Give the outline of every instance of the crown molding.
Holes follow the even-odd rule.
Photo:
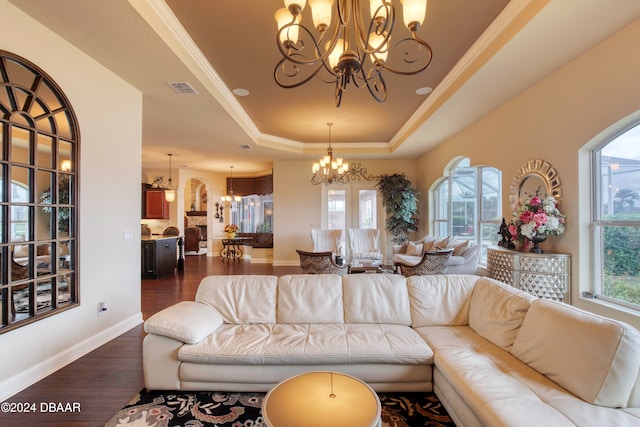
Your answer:
[[[392,152],[398,149],[407,139],[466,83],[501,49],[548,4],[551,0],[511,0],[498,16],[477,40],[415,112],[393,137],[389,143]]]

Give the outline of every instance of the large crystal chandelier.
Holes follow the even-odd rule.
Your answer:
[[[274,14],[278,25],[276,41],[283,58],[275,65],[274,76],[276,83],[283,88],[293,88],[303,85],[317,75],[324,82],[335,84],[335,106],[340,107],[343,92],[351,82],[358,88],[366,86],[373,97],[380,103],[387,99],[387,88],[382,72],[386,70],[399,75],[414,75],[426,69],[432,60],[432,49],[426,42],[418,37],[417,33],[426,15],[426,0],[402,0],[404,22],[412,36],[398,39],[392,37],[396,16],[395,0],[370,0],[369,11],[363,11],[360,0],[337,0],[334,7],[334,0],[309,0],[315,32],[301,22],[306,0],[284,0],[285,6]]]
[[[353,181],[365,180],[370,181],[376,178],[368,174],[367,170],[358,163],[349,163],[340,158],[333,159],[333,150],[331,146],[331,128],[334,123],[327,123],[329,130],[329,146],[327,150],[327,154],[317,162],[312,164],[312,169],[313,175],[311,181],[314,185],[324,184],[326,185],[335,184],[344,184]]]

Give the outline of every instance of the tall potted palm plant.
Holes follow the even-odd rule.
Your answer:
[[[417,211],[418,193],[412,186],[410,182],[403,173],[389,174],[384,174],[379,177],[379,181],[376,185],[380,191],[382,199],[382,203],[386,213],[386,229],[391,232],[394,237],[391,241],[400,244],[408,240],[407,235],[412,232],[417,231],[418,221]]]

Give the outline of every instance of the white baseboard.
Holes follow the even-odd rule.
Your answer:
[[[299,259],[297,260],[274,260],[273,262],[273,266],[300,266],[300,262]]]
[[[121,322],[54,355],[32,367],[13,376],[0,384],[0,402],[5,400],[53,373],[99,347],[137,326],[143,322],[142,313],[139,313]]]
[[[251,259],[251,263],[254,264],[272,264],[273,260],[271,257],[265,258],[260,258],[252,257]]]

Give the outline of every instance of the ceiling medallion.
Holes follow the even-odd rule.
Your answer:
[[[333,123],[329,122],[329,146],[327,150],[327,155],[322,158],[317,162],[313,164],[312,169],[313,174],[311,181],[313,185],[326,184],[324,185],[337,184],[345,184],[354,181],[359,181],[364,180],[371,181],[377,178],[368,174],[367,169],[362,167],[360,163],[347,163],[341,158],[333,159],[333,150],[331,146],[331,128]]]
[[[404,22],[412,36],[399,39],[391,45],[396,16],[396,8],[391,0],[370,0],[369,12],[362,11],[361,0],[336,0],[335,7],[332,0],[309,0],[313,22],[317,31],[313,31],[301,23],[306,0],[284,0],[285,6],[274,14],[278,25],[276,41],[283,58],[275,65],[274,76],[276,83],[283,88],[293,88],[303,85],[316,76],[324,82],[335,84],[335,97],[336,107],[340,106],[344,91],[351,82],[358,88],[366,87],[377,102],[384,102],[387,97],[387,88],[382,74],[384,70],[401,75],[413,75],[425,70],[431,64],[432,50],[428,43],[418,37],[417,33],[426,15],[426,0],[402,0]]]

